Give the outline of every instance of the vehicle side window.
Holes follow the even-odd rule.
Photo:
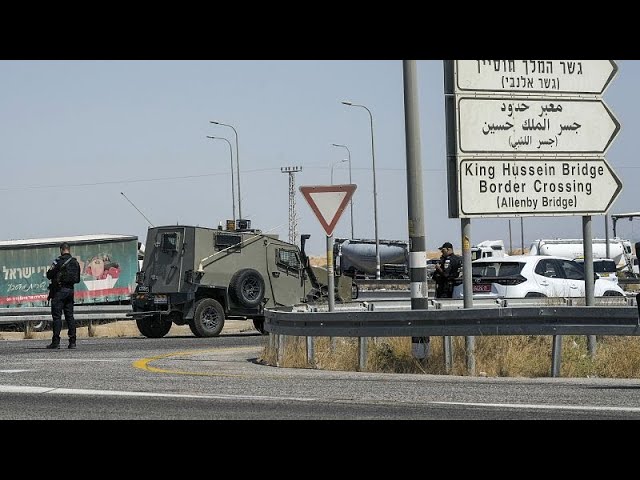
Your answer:
[[[225,249],[232,251],[239,251],[242,241],[241,235],[219,233],[214,235],[214,246],[220,250]]]
[[[501,266],[499,273],[500,276],[509,276],[518,275],[520,272],[522,268],[522,264],[514,263],[503,263]]]
[[[285,269],[289,272],[294,273],[299,273],[301,267],[301,263],[297,252],[293,250],[277,249],[276,252],[276,264],[280,267]]]
[[[565,275],[567,279],[578,280],[584,280],[584,273],[581,265],[576,262],[567,260],[560,260],[561,265]]]
[[[542,259],[537,265],[535,269],[536,274],[550,278],[562,277],[562,275],[558,272],[556,262],[550,259]]]

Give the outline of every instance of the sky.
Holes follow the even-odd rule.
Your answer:
[[[0,62],[0,200],[3,204],[0,240],[58,237],[107,233],[135,235],[144,243],[148,226],[181,224],[215,227],[233,217],[231,163],[240,163],[240,207],[253,228],[289,239],[289,175],[281,172],[281,167],[303,167],[294,175],[297,234],[310,233],[306,251],[313,256],[326,254],[326,233],[299,191],[299,186],[330,185],[333,170],[333,184],[349,184],[348,150],[331,144],[347,145],[351,159],[351,181],[358,186],[353,198],[354,237],[375,239],[370,115],[362,108],[343,105],[342,100],[366,106],[372,112],[379,240],[408,240],[406,154],[402,60],[4,60]],[[443,62],[439,60],[418,60],[417,69],[424,218],[427,250],[433,251],[448,240],[460,254],[461,221],[448,216],[446,168]],[[610,210],[610,214],[640,211],[635,180],[640,168],[634,161],[640,122],[640,60],[616,60],[619,72],[602,96],[622,127],[605,156],[624,186]],[[471,243],[503,239],[507,248],[521,248],[540,238],[582,238],[582,216],[541,216],[518,218],[472,218]],[[618,221],[617,236],[640,242],[640,219]],[[345,210],[333,232],[336,238],[351,237],[350,209]],[[605,237],[605,215],[592,215],[592,238]],[[232,125],[237,133],[238,155],[234,130],[210,121]],[[229,141],[210,139],[206,136],[224,137]]]

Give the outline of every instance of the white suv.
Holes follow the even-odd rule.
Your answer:
[[[501,258],[484,258],[472,262],[472,269],[474,298],[521,298],[544,297],[585,297],[585,286],[583,265],[573,260],[555,256],[537,255],[520,255]],[[597,277],[594,282],[594,296],[598,297],[607,296],[624,296],[624,291],[614,282]],[[453,298],[463,298],[463,285],[454,287]]]

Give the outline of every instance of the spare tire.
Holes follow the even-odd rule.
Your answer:
[[[265,291],[265,283],[260,272],[249,268],[240,270],[234,274],[230,282],[229,289],[229,294],[234,301],[245,308],[254,308],[260,305],[264,297]]]

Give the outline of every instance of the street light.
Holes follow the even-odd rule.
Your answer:
[[[236,220],[235,211],[236,211],[235,206],[235,193],[234,189],[233,168],[233,161],[232,148],[231,144],[227,138],[221,137],[211,136],[207,136],[207,138],[212,139],[217,139],[224,140],[228,143],[230,150],[230,155],[231,177],[231,181],[232,203],[233,217],[234,225]]]
[[[341,147],[346,149],[348,153],[349,171],[349,183],[352,184],[352,177],[351,160],[351,156],[349,148],[346,145],[338,144],[333,143],[332,145],[336,147]],[[353,196],[350,200],[350,209],[351,231],[351,238],[353,239],[354,238],[353,215]]]
[[[236,129],[231,125],[215,121],[210,121],[210,123],[218,125],[230,127],[234,132],[235,135],[236,151],[237,179],[238,193],[238,213],[239,219],[242,219],[241,202],[240,172],[239,158],[238,139],[238,135]]]
[[[331,165],[331,185],[333,185],[333,173],[335,165],[340,164],[338,163],[343,163],[349,161],[346,159],[342,159],[342,160],[335,162]]]
[[[371,140],[372,159],[373,179],[373,189],[374,211],[374,221],[375,237],[376,249],[375,247],[376,255],[376,279],[380,281],[380,254],[379,247],[378,226],[377,203],[376,177],[375,164],[374,141],[373,120],[371,111],[366,106],[346,101],[340,102],[345,105],[364,108],[368,113],[370,118]]]

